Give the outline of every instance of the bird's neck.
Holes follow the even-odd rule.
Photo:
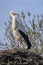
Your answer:
[[[12,25],[15,26],[16,22],[16,17],[14,15],[12,18]]]
[[[16,17],[14,15],[12,18],[13,23],[16,19]]]
[[[13,16],[12,21],[12,29],[15,30],[17,26],[16,18],[17,17]]]

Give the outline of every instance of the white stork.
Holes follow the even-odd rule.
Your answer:
[[[18,24],[17,23],[16,16],[20,14],[17,14],[12,11],[10,11],[10,15],[12,18],[12,30],[14,35],[16,39],[20,41],[24,46],[24,49],[30,49],[31,48],[31,44],[29,40],[27,35],[22,31],[18,29]]]

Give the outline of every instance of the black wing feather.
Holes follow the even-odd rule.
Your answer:
[[[23,31],[19,30],[20,35],[21,34],[28,46],[28,50],[29,49],[31,48],[31,44],[28,37]]]

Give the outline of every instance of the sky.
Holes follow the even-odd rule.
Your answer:
[[[0,0],[0,39],[4,38],[3,37],[4,27],[4,22],[8,22],[9,20],[9,12],[13,10],[14,11],[20,14],[23,10],[26,14],[29,10],[32,14],[39,14],[43,13],[43,0]]]

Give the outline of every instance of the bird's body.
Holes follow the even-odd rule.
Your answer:
[[[13,16],[12,23],[12,29],[14,36],[15,34],[16,39],[21,39],[22,37],[20,33],[19,32],[17,23],[16,18],[17,17]]]
[[[19,30],[20,33],[25,40],[26,44],[27,42],[28,48],[26,49],[30,49],[31,48],[31,44],[27,35],[25,35],[25,33],[23,31]]]
[[[11,11],[10,14],[11,17],[12,15],[12,30],[14,35],[16,39],[20,41],[24,46],[24,49],[30,48],[31,47],[31,43],[28,41],[27,41],[25,37],[26,37],[25,33],[19,30],[18,27],[16,19],[16,16],[14,16],[19,14],[15,14],[15,13]],[[28,38],[28,37],[27,36],[27,38]]]

